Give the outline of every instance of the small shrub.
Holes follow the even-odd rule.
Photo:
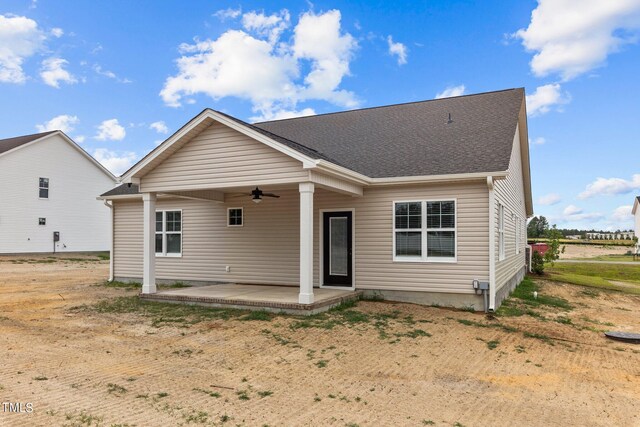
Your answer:
[[[531,264],[531,268],[532,272],[538,275],[542,275],[544,272],[544,259],[542,255],[537,251],[533,251],[532,256]]]

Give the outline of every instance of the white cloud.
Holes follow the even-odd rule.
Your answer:
[[[546,143],[546,139],[543,137],[537,137],[531,140],[530,139],[530,144],[535,145],[542,145]]]
[[[259,36],[268,37],[269,42],[273,44],[277,42],[282,32],[290,26],[290,13],[284,8],[280,13],[276,14],[268,15],[261,13],[257,13],[253,11],[247,13],[242,16],[242,25],[247,30],[256,32]]]
[[[218,18],[222,21],[226,20],[227,19],[234,19],[240,16],[242,12],[241,13],[241,8],[235,9],[231,8],[227,8],[227,9],[217,11],[212,15]]]
[[[578,207],[574,205],[569,205],[563,210],[563,214],[566,215],[574,215],[581,214],[583,211],[583,209]]]
[[[554,205],[558,203],[562,200],[560,195],[556,193],[552,193],[542,196],[538,199],[538,204],[546,206]]]
[[[50,34],[57,38],[58,38],[62,37],[64,34],[64,30],[61,28],[56,28],[58,27],[51,29]]]
[[[169,133],[169,130],[164,121],[156,121],[158,122],[154,122],[149,125],[149,128],[152,129],[161,134],[165,134]]]
[[[574,205],[567,205],[563,211],[562,217],[560,219],[566,222],[584,222],[589,221],[591,222],[600,220],[604,218],[604,215],[600,213],[585,213],[583,209],[578,207]]]
[[[387,37],[388,49],[389,54],[393,56],[397,56],[398,65],[402,65],[407,63],[408,48],[403,43],[399,42],[393,42],[392,36],[390,35]]]
[[[121,140],[125,138],[126,134],[125,128],[119,124],[117,119],[110,119],[102,122],[98,127],[98,133],[95,137],[95,139],[100,140],[112,140],[117,141]]]
[[[529,51],[535,52],[530,65],[535,76],[545,76],[551,74],[559,74],[566,81],[603,64],[608,55],[619,50],[622,45],[636,41],[637,30],[640,26],[640,0],[583,0],[579,1],[569,0],[538,0],[538,7],[533,10],[529,27],[518,30],[513,36],[522,40],[523,46]]]
[[[261,117],[273,116],[280,111],[296,111],[297,103],[313,99],[327,101],[340,106],[354,107],[359,104],[354,94],[339,88],[343,78],[349,74],[349,65],[358,44],[350,34],[341,32],[340,11],[332,10],[322,14],[304,13],[294,28],[292,39],[283,37],[282,32],[289,24],[288,11],[283,11],[275,15],[267,15],[250,12],[243,15],[244,30],[228,30],[215,40],[207,40],[179,46],[181,55],[177,60],[178,74],[167,78],[160,95],[167,105],[176,107],[181,105],[183,98],[198,94],[204,94],[216,100],[225,97],[236,97],[250,101],[254,112],[259,113]],[[301,69],[310,70],[305,74],[301,73]]]
[[[285,110],[283,109],[275,111],[271,111],[267,114],[263,114],[262,116],[258,117],[252,117],[251,120],[254,121],[262,121],[279,120],[292,118],[299,117],[311,116],[316,114],[315,110],[311,108],[305,108],[299,111],[295,110]]]
[[[627,180],[620,178],[605,178],[599,177],[593,182],[587,185],[584,191],[579,194],[578,198],[585,199],[596,196],[609,195],[626,194],[636,190],[640,189],[640,174],[634,174],[631,180]]]
[[[450,86],[446,88],[441,92],[440,92],[435,95],[435,99],[438,99],[459,96],[464,95],[465,91],[466,90],[465,85],[459,85],[457,86]]]
[[[40,75],[44,83],[55,88],[60,88],[60,82],[71,84],[77,83],[77,79],[65,69],[63,67],[67,65],[68,61],[61,58],[52,57],[44,60],[42,63],[42,67]]]
[[[629,222],[632,218],[632,205],[625,205],[615,208],[611,216],[612,220],[619,222]]]
[[[127,78],[122,78],[118,77],[115,73],[109,70],[104,70],[101,65],[97,64],[94,64],[92,68],[99,75],[112,79],[116,80],[121,83],[131,83],[132,81]]]
[[[544,114],[550,111],[553,106],[558,106],[570,102],[570,97],[567,92],[562,93],[560,84],[556,83],[553,83],[537,87],[534,93],[526,96],[527,111],[528,115],[533,116]]]
[[[121,174],[130,168],[136,161],[138,157],[135,152],[119,152],[111,151],[105,148],[98,148],[93,152],[93,157],[116,176]]]
[[[0,82],[9,83],[23,83],[27,80],[22,67],[24,61],[40,50],[46,37],[38,27],[36,21],[22,16],[4,15],[0,15]]]
[[[67,115],[58,115],[50,120],[41,124],[37,124],[36,127],[39,132],[45,132],[53,130],[60,130],[67,134],[74,130],[74,126],[78,124],[79,120],[77,116]]]
[[[78,135],[73,137],[74,141],[80,144],[84,143],[86,139],[87,138],[83,135]]]
[[[353,93],[337,89],[343,78],[349,74],[349,64],[357,47],[357,42],[349,33],[341,34],[341,13],[337,10],[332,10],[322,14],[316,14],[309,12],[303,14],[294,30],[294,43],[292,47],[296,58],[310,60],[312,71],[303,79],[308,86],[303,89],[301,97],[305,99],[313,98],[326,100],[342,106],[355,107],[358,103]]]

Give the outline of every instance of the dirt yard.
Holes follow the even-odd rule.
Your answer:
[[[567,244],[560,246],[565,248],[565,252],[560,254],[560,259],[573,259],[592,258],[600,256],[613,255],[623,255],[632,249],[626,246],[609,246],[587,245]]]
[[[208,425],[249,426],[538,426],[543,425],[640,426],[640,346],[609,341],[601,336],[604,329],[640,331],[640,298],[562,284],[540,283],[540,297],[548,297],[549,305],[531,306],[526,315],[488,319],[484,315],[435,307],[364,301],[355,307],[307,320],[283,316],[207,313],[201,309],[177,311],[181,306],[161,306],[145,312],[134,297],[136,290],[101,286],[107,274],[108,261],[68,259],[0,258],[0,359],[2,363],[0,398],[4,402],[32,404],[32,413],[0,412],[1,426],[185,426]],[[519,304],[509,303],[512,314]]]

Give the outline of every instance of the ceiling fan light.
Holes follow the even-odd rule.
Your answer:
[[[258,197],[255,197],[252,199],[255,204],[256,202],[256,204],[261,202],[262,200],[262,199]]]

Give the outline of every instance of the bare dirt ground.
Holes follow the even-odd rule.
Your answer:
[[[108,261],[17,262],[17,258],[0,257],[0,359],[2,363],[0,398],[3,402],[33,403],[33,413],[0,413],[1,426],[171,426],[175,425],[284,426],[538,426],[543,425],[640,426],[640,347],[603,339],[601,329],[640,331],[640,298],[562,284],[542,283],[541,294],[566,298],[575,308],[565,313],[552,306],[540,310],[541,316],[501,317],[490,321],[485,315],[434,307],[364,301],[343,315],[351,320],[330,328],[300,327],[300,319],[278,315],[269,320],[214,319],[193,324],[154,326],[150,318],[138,313],[101,313],[91,308],[97,301],[135,295],[136,291],[98,286],[107,276]]]
[[[599,256],[612,255],[624,255],[632,248],[625,246],[608,246],[586,245],[566,244],[568,245],[560,245],[565,247],[565,252],[560,254],[560,259],[572,259],[591,258]]]

